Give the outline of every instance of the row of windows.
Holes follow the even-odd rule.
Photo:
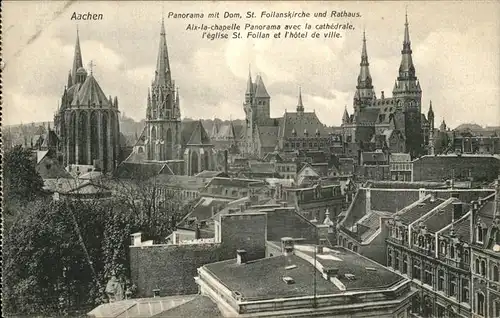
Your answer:
[[[358,246],[351,242],[348,242],[348,241],[345,237],[339,236],[338,241],[338,245],[343,246],[341,247],[347,248],[350,250],[355,251],[353,252],[358,252]]]
[[[437,290],[440,291],[447,292],[448,296],[457,298],[462,302],[469,302],[469,280],[465,278],[462,278],[461,283],[461,288],[462,292],[460,298],[458,292],[459,288],[458,283],[458,279],[457,274],[449,273],[447,282],[446,283],[444,270],[438,270],[437,277]],[[421,280],[423,283],[434,287],[434,276],[433,265],[426,263],[423,266],[419,260],[413,260],[411,275],[413,279]],[[409,265],[408,256],[407,254],[402,254],[398,251],[388,250],[388,260],[387,262],[388,266],[404,274],[408,274]]]
[[[398,170],[411,171],[413,169],[413,165],[411,164],[391,164],[390,166],[391,170],[395,170],[394,171]]]
[[[290,148],[294,149],[299,148],[305,148],[307,147],[307,143],[305,142],[299,143],[301,142],[292,142],[288,143],[289,142],[285,143],[285,148]],[[318,144],[320,148],[325,146],[325,144],[324,142],[320,142],[319,145],[317,142],[308,142],[309,148],[318,147]]]

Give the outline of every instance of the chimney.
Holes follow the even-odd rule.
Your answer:
[[[244,212],[245,210],[245,204],[241,204],[239,205],[240,209],[240,212]]]
[[[142,240],[142,233],[140,232],[136,233],[131,234],[132,240],[132,246],[141,246]]]
[[[285,208],[288,207],[288,203],[286,201],[282,201],[281,203],[281,207]]]
[[[195,227],[195,239],[200,239],[200,225],[198,222]]]
[[[237,255],[237,264],[239,265],[246,264],[247,260],[247,254],[246,250],[238,250],[236,251]]]
[[[282,251],[285,256],[289,256],[293,254],[294,248],[294,242],[292,238],[290,237],[283,237],[282,239],[281,237],[282,245]]]
[[[385,98],[384,91],[381,91],[381,99],[384,99]]]
[[[461,202],[454,202],[453,205],[453,218],[455,221],[461,218],[463,214],[463,207]]]
[[[337,268],[332,268],[324,267],[323,270],[323,274],[325,279],[330,280],[330,278],[336,277],[338,274],[339,269]]]
[[[211,207],[211,213],[213,217],[216,213],[216,207],[214,206]]]
[[[321,245],[317,245],[315,246],[316,254],[322,254],[323,252],[323,246]]]
[[[224,171],[227,175],[228,171],[228,150],[226,150],[228,149],[224,150]]]
[[[437,198],[436,192],[432,191],[434,192],[431,192],[430,202],[435,202]]]

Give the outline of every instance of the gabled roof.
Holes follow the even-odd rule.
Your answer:
[[[305,136],[306,131],[309,136],[315,136],[317,130],[322,137],[327,137],[328,133],[325,126],[321,122],[317,116],[315,112],[286,112],[280,124],[280,137],[288,137],[292,136],[292,131],[295,132],[297,137]]]
[[[265,148],[275,147],[277,143],[278,139],[278,135],[279,127],[275,126],[258,126],[257,128],[260,140],[261,146]]]
[[[182,122],[182,128],[181,137],[183,145],[212,145],[210,139],[200,119],[196,121]]]

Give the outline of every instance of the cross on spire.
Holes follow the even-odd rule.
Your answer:
[[[89,63],[90,74],[92,75],[93,73],[93,67],[96,66],[93,62],[93,61],[92,59]]]

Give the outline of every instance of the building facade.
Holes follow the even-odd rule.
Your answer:
[[[96,167],[106,172],[113,171],[118,164],[120,149],[120,135],[118,101],[117,97],[106,96],[94,76],[92,60],[90,64],[90,73],[84,68],[78,31],[77,36],[72,70],[69,72],[67,85],[64,89],[60,105],[54,117],[55,131],[60,143],[58,149],[62,154],[64,166],[80,165]]]
[[[403,47],[401,53],[401,61],[391,97],[385,97],[383,90],[380,99],[376,97],[370,73],[366,43],[366,38],[364,33],[359,76],[353,101],[354,113],[350,115],[345,109],[342,121],[343,139],[349,152],[356,156],[357,150],[367,150],[383,146],[383,144],[397,152],[411,153],[412,158],[424,154],[424,136],[429,130],[429,122],[421,112],[421,101],[422,91],[418,80],[416,76],[415,67],[413,63],[407,16],[406,18],[404,32]]]

